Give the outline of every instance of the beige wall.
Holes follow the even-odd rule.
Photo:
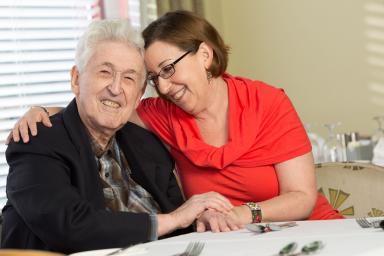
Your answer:
[[[263,81],[284,89],[291,98],[304,123],[320,124],[337,121],[342,121],[339,132],[358,131],[365,134],[371,134],[377,126],[371,118],[376,115],[384,114],[384,46],[380,45],[384,39],[370,39],[368,33],[377,32],[377,37],[384,36],[384,27],[368,25],[372,22],[384,22],[384,12],[372,13],[372,3],[378,3],[378,7],[384,9],[384,3],[379,0],[270,0],[205,0],[206,16],[218,29],[232,49],[230,57],[229,72]],[[312,129],[325,135],[325,128],[319,125]],[[368,48],[373,46],[383,53],[369,51]],[[373,21],[369,16],[379,19]],[[369,63],[375,61],[375,65]]]

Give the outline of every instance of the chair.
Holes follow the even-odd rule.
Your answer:
[[[375,217],[384,216],[384,168],[376,165],[366,163],[344,162],[342,163],[326,163],[316,164],[316,168],[315,170],[319,192],[324,194],[334,208],[339,210],[341,214],[348,218],[367,217]]]

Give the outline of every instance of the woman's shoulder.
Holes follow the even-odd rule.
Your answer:
[[[237,87],[241,87],[248,86],[258,91],[263,92],[281,94],[281,92],[284,92],[284,89],[275,86],[263,81],[259,80],[252,79],[247,77],[240,76],[236,76],[226,73],[222,75],[224,79],[228,84],[232,84]]]
[[[233,76],[226,74],[223,76],[229,86],[233,87],[233,90],[236,91],[236,94],[241,96],[242,95],[247,98],[254,99],[259,103],[263,103],[267,104],[286,99],[287,95],[285,94],[284,89],[271,85],[263,81],[257,80],[253,80],[249,78],[238,76]]]

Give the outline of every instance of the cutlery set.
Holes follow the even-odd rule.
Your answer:
[[[362,217],[361,218],[357,218],[355,219],[358,224],[363,228],[380,228],[384,229],[384,219],[379,220],[375,220],[371,222],[366,218]]]
[[[248,224],[244,227],[248,230],[257,233],[262,233],[274,231],[279,231],[285,228],[297,226],[297,223],[295,222],[287,222],[281,224],[269,223],[262,225],[264,224]]]
[[[288,244],[281,249],[277,255],[280,256],[293,256],[306,255],[315,253],[319,251],[324,247],[324,243],[320,241],[314,241],[305,245],[297,252],[298,245],[295,241]],[[275,231],[279,231],[286,228],[297,226],[297,222],[286,222],[279,224],[272,223],[260,224],[248,224],[244,227],[248,230],[255,233],[263,233]],[[201,242],[190,242],[184,251],[178,254],[172,256],[199,256],[204,248],[205,243]],[[380,220],[369,221],[367,218],[356,218],[356,222],[363,228],[380,228],[384,229],[384,219]],[[116,255],[126,251],[129,246],[128,247],[119,249],[106,255]]]
[[[295,241],[288,244],[281,249],[277,255],[280,256],[293,256],[306,255],[313,254],[319,251],[324,247],[324,243],[320,241],[314,241],[305,245],[297,252],[298,245]],[[261,224],[248,224],[245,226],[247,230],[257,233],[264,233],[274,231],[279,231],[286,228],[297,226],[297,222],[288,222],[284,223],[278,224],[273,223]]]
[[[307,244],[303,246],[299,252],[294,252],[297,250],[298,246],[299,245],[295,242],[289,243],[289,244],[285,246],[279,251],[278,256],[290,256],[307,255],[315,253],[322,249],[324,247],[324,243],[320,241],[314,241],[312,242]]]

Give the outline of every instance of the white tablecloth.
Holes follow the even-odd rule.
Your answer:
[[[200,233],[192,233],[175,237],[152,242],[139,245],[135,248],[146,249],[136,253],[134,249],[127,253],[121,255],[169,256],[184,250],[190,241],[204,241],[206,244],[201,256],[220,256],[233,255],[240,256],[245,255],[260,256],[264,255],[268,256],[277,255],[280,249],[291,242],[297,242],[300,248],[307,243],[317,240],[322,241],[325,245],[323,249],[315,255],[328,256],[341,256],[345,255],[352,256],[361,256],[384,255],[384,230],[370,228],[364,229],[359,226],[354,219],[346,219],[344,220],[310,221],[303,221],[297,222],[299,226],[283,229],[284,230],[258,234],[253,233],[244,229],[225,233],[214,233],[210,232]],[[99,255],[105,255],[109,250],[101,250]],[[98,255],[94,250],[91,255]],[[87,253],[78,255],[85,256]]]

